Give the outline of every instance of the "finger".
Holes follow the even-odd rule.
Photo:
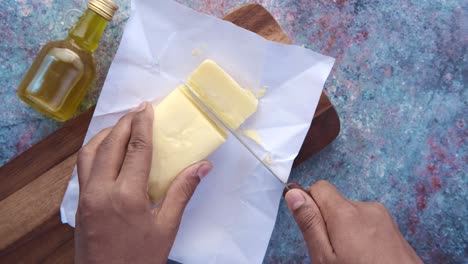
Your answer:
[[[325,222],[336,214],[337,210],[342,207],[351,205],[351,203],[331,184],[327,181],[321,180],[316,183],[310,187],[309,192],[316,203],[321,212]]]
[[[77,164],[78,177],[79,185],[80,189],[83,189],[87,182],[90,176],[93,163],[97,150],[102,141],[108,136],[112,129],[113,128],[106,128],[97,134],[86,144],[80,149],[78,153]]]
[[[147,103],[145,103],[144,109],[136,114],[133,119],[131,125],[131,134],[124,160],[122,166],[121,172],[118,180],[130,185],[134,188],[141,189],[145,194],[147,191],[148,179],[151,167],[152,154],[153,146],[152,148],[153,120],[153,109],[151,105]]]
[[[322,261],[316,261],[316,259],[328,259],[328,260],[334,256],[334,251],[328,236],[326,225],[319,209],[312,198],[305,192],[299,189],[292,189],[286,193],[285,197],[287,205],[293,216],[303,235],[312,258],[313,263]]]
[[[136,113],[132,112],[127,114],[120,119],[106,138],[102,141],[97,150],[92,170],[93,174],[95,175],[92,180],[115,180],[119,174],[131,133],[131,126],[132,120]]]
[[[202,178],[206,176],[212,170],[212,165],[207,161],[202,161],[188,167],[178,175],[169,188],[161,204],[155,211],[156,223],[161,226],[167,236],[169,236],[168,239],[176,234],[185,208],[192,196]]]

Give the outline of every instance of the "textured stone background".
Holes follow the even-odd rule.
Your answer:
[[[341,118],[342,130],[337,140],[323,151],[293,171],[291,178],[307,186],[321,178],[329,180],[351,199],[383,202],[393,214],[405,236],[426,263],[462,263],[468,259],[467,237],[468,209],[466,204],[468,182],[466,174],[468,161],[466,140],[467,92],[465,87],[467,75],[468,3],[454,0],[403,0],[397,1],[371,0],[259,0],[274,16],[296,44],[337,58],[336,65],[325,87]],[[49,41],[63,38],[85,3],[77,0],[0,0],[0,166],[57,129],[61,125],[38,114],[19,101],[16,95],[16,87],[41,46]],[[266,263],[302,263],[308,260],[305,244],[283,201],[265,260]],[[83,110],[95,103],[115,51],[128,15],[129,4],[128,0],[118,0],[121,10],[106,31],[96,55],[98,59],[98,78],[82,106]],[[177,0],[199,11],[220,17],[249,1],[243,0]]]

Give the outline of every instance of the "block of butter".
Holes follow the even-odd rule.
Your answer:
[[[227,135],[225,131],[209,118],[191,97],[186,87],[180,86],[167,96],[158,106],[154,107],[153,140],[153,150],[152,165],[149,180],[149,188],[148,193],[153,204],[159,202],[178,173],[190,165],[205,158],[225,142]],[[217,65],[213,61],[207,60],[200,65],[189,78],[189,83],[196,91],[204,102],[227,124],[236,128],[256,111],[258,102],[251,92],[242,88],[226,73]]]
[[[204,101],[217,115],[220,118],[233,129],[237,129],[246,119],[256,111],[257,107],[258,101],[254,94],[249,90],[241,88],[238,83],[213,61],[209,60],[205,60],[191,75],[188,80],[188,84],[193,88]]]

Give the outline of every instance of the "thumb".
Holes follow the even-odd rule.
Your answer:
[[[330,242],[325,222],[318,207],[309,194],[299,189],[290,189],[285,195],[286,203],[303,235],[304,239],[306,243],[313,263],[322,263],[324,259],[331,259],[334,255],[334,251]]]
[[[170,232],[170,235],[175,237],[177,231],[185,208],[195,191],[202,178],[206,176],[211,171],[212,167],[211,163],[207,161],[201,161],[188,167],[180,173],[178,175],[172,183],[167,192],[166,195],[161,204],[155,211],[156,220],[157,224],[162,226],[164,230]]]

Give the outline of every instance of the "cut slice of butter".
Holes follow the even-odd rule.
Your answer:
[[[263,141],[259,134],[256,130],[245,130],[241,132],[245,135],[245,136],[249,138],[255,142],[259,145],[261,146],[263,145]]]
[[[265,96],[267,90],[267,86],[263,86],[258,92],[257,94],[257,98],[261,98]]]
[[[153,203],[157,203],[166,192],[168,188],[177,174],[190,165],[205,158],[223,143],[226,139],[226,132],[209,119],[196,105],[193,101],[186,96],[182,90],[183,87],[179,87],[166,97],[159,105],[154,108],[153,137],[153,153],[151,169],[149,180],[149,195]]]
[[[220,67],[216,63],[211,60],[205,60],[192,74],[188,79],[188,83],[199,95],[203,99],[207,106],[211,108],[217,115],[220,118],[233,129],[237,129],[247,118],[255,112],[257,108],[258,100],[252,92],[246,89],[241,88],[239,84]]]
[[[209,118],[191,97],[186,87],[180,86],[166,97],[159,105],[154,108],[153,139],[153,153],[148,192],[151,200],[155,204],[164,196],[171,183],[180,172],[188,166],[205,158],[226,141],[227,133]],[[209,107],[228,125],[235,129],[241,125],[246,119],[256,111],[258,102],[254,95],[249,91],[242,88],[213,61],[207,60],[200,65],[189,78],[189,84],[193,87],[205,104]]]
[[[273,161],[270,153],[267,153],[263,159],[263,161],[264,161],[266,165],[270,165],[272,162]]]

